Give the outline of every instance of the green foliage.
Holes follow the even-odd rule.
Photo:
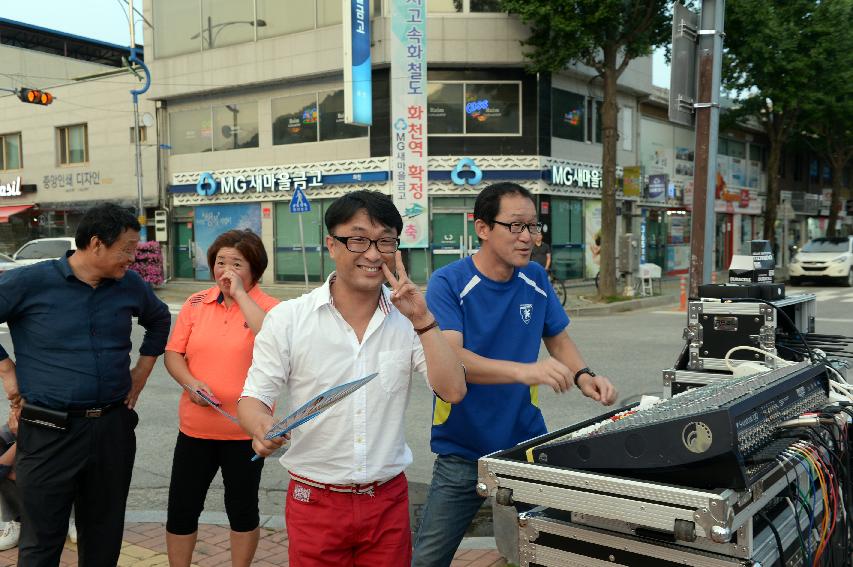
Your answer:
[[[502,5],[505,10],[519,15],[522,21],[530,26],[531,34],[525,44],[533,49],[526,54],[530,60],[532,71],[558,71],[575,62],[588,65],[603,73],[605,64],[604,53],[608,48],[618,50],[622,60],[616,62],[618,73],[634,58],[650,54],[654,48],[668,42],[670,34],[669,0],[503,0]]]

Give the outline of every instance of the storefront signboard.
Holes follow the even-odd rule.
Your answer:
[[[402,248],[426,248],[428,244],[428,212],[427,87],[426,33],[427,11],[426,0],[391,0],[391,119],[392,129],[390,154],[393,180],[392,193],[394,201],[404,218],[403,232],[400,236]]]
[[[196,188],[197,192],[203,196],[211,196],[218,192],[225,194],[263,193],[289,191],[294,188],[303,190],[323,186],[323,176],[321,171],[294,171],[279,170],[266,173],[260,173],[252,175],[215,175],[209,172],[201,173]]]
[[[601,200],[584,200],[585,253],[585,277],[590,278],[595,278],[599,270],[600,264],[601,217]]]
[[[560,185],[576,187],[596,188],[597,189],[602,187],[602,178],[600,169],[596,169],[583,167],[559,166],[552,166],[551,177],[551,183],[554,185]]]
[[[344,73],[345,123],[366,126],[372,125],[372,77],[370,45],[370,17],[369,0],[343,0],[343,13],[348,15],[343,21]]]
[[[633,197],[638,198],[641,196],[642,186],[642,166],[631,166],[623,168],[623,195],[626,197]]]
[[[14,181],[4,184],[0,184],[0,197],[8,197],[21,196],[21,188],[20,177],[17,177]]]
[[[648,176],[648,200],[656,202],[664,202],[666,199],[666,191],[668,183],[667,174],[655,174]]]

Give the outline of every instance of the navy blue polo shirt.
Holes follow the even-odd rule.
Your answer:
[[[168,308],[136,272],[129,270],[121,280],[105,280],[95,288],[76,278],[68,262],[69,253],[64,258],[42,262],[7,272],[0,278],[0,322],[8,323],[14,347],[17,380],[21,396],[30,403],[56,409],[97,407],[124,399],[131,388],[130,361],[132,317],[146,329],[139,355],[158,356],[164,352],[171,321]],[[9,356],[0,344],[0,361]]]

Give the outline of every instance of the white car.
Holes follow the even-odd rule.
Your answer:
[[[791,261],[788,267],[789,282],[793,285],[798,285],[803,281],[830,278],[848,287],[853,287],[853,235],[849,236],[833,238],[817,238],[810,241],[801,249]]]
[[[33,240],[24,244],[17,250],[13,256],[14,261],[23,265],[31,265],[45,260],[58,259],[64,256],[67,251],[77,249],[74,237],[54,237],[52,238],[44,238]]]

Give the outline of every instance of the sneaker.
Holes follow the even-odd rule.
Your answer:
[[[68,538],[70,542],[76,544],[78,539],[76,526],[75,519],[71,518],[69,523],[68,534]]]
[[[17,546],[20,535],[20,523],[14,521],[4,522],[2,531],[0,531],[0,550],[7,550]]]

